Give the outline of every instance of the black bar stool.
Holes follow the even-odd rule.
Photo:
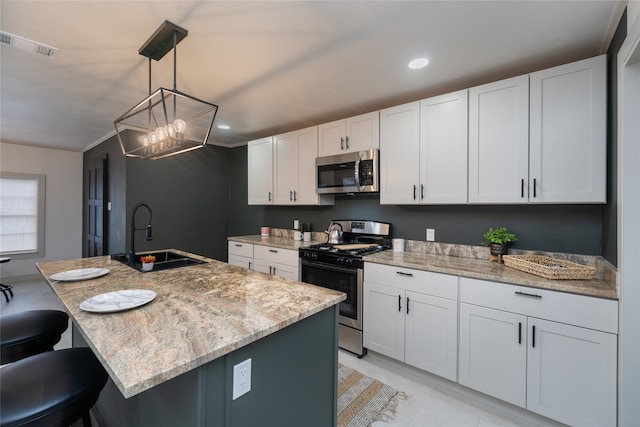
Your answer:
[[[52,351],[55,344],[59,343],[62,333],[68,328],[68,315],[64,312],[56,310],[33,310],[4,315],[0,316],[0,365],[12,362],[47,351]]]
[[[9,297],[7,293],[12,297],[14,296],[12,290],[12,285],[7,285],[0,283],[0,292],[2,292],[5,298],[7,303],[10,301]],[[5,263],[10,261],[12,259],[9,257],[0,257],[0,264]]]
[[[43,353],[23,359],[0,369],[0,407],[0,427],[30,426],[47,427],[68,427],[81,418],[85,427],[91,427],[89,411],[94,405],[107,381],[108,375],[93,353],[89,348],[72,348]]]

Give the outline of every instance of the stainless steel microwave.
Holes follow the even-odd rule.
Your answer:
[[[374,193],[379,192],[379,149],[368,150],[316,158],[317,190],[317,194],[365,193]]]

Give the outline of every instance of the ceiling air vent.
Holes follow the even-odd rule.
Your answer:
[[[46,45],[4,31],[0,31],[0,44],[19,49],[36,55],[44,56],[50,58],[54,58],[59,49]]]

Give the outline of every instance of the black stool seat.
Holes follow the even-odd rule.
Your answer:
[[[107,373],[89,348],[70,348],[36,355],[16,362],[0,369],[0,407],[0,425],[4,427],[25,426],[51,426],[68,427],[80,418],[84,420],[85,426],[90,425],[89,411],[97,400],[107,380]]]
[[[65,312],[54,310],[35,310],[9,314],[0,316],[0,365],[16,361],[29,356],[53,350],[53,346],[59,342],[62,334],[68,328],[68,316]]]

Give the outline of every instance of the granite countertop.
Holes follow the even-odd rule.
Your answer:
[[[610,299],[618,299],[615,282],[604,278],[589,280],[556,280],[548,279],[505,266],[505,265],[483,259],[441,255],[432,255],[419,252],[396,252],[388,250],[363,257],[365,261],[370,262],[454,275],[465,277],[544,289]]]
[[[345,299],[344,293],[238,267],[178,250],[171,250],[208,262],[200,265],[143,273],[139,272],[107,256],[42,263],[36,265],[61,300],[78,329],[102,363],[124,397],[128,398],[253,342],[334,305]],[[127,311],[105,314],[86,312],[78,307],[85,299],[104,293],[127,289],[147,289],[156,292],[156,298],[144,306]],[[61,282],[50,279],[51,274],[69,270],[95,267],[111,269],[107,275],[95,279],[73,282]]]
[[[585,265],[591,265],[597,267],[598,273],[593,280],[552,280],[528,273],[493,262],[488,262],[488,248],[479,246],[471,246],[432,242],[407,241],[407,252],[384,251],[364,256],[364,261],[454,275],[465,277],[564,292],[609,299],[618,299],[615,270],[600,257],[528,251],[511,251],[515,254],[537,253],[560,258]],[[326,233],[314,233],[312,242],[294,241],[289,230],[272,229],[272,234],[269,238],[256,235],[228,237],[228,240],[294,250],[313,244],[326,242]]]
[[[250,244],[274,247],[284,249],[295,250],[316,244],[327,242],[326,234],[314,232],[313,236],[315,239],[306,242],[304,241],[296,241],[290,236],[285,235],[283,236],[278,236],[272,235],[268,237],[262,237],[259,235],[235,236],[226,238],[229,241],[233,241]],[[324,235],[324,241],[319,239]]]

